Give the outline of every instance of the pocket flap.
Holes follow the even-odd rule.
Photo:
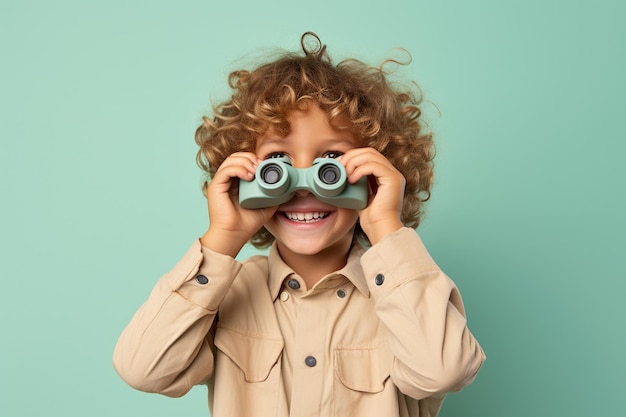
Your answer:
[[[284,344],[281,339],[270,339],[250,336],[224,327],[218,327],[214,340],[215,346],[235,363],[243,372],[247,382],[260,382],[266,380],[272,368],[277,362],[282,351]]]
[[[346,387],[356,391],[375,393],[383,391],[385,382],[389,377],[393,360],[393,356],[386,343],[375,347],[361,348],[343,348],[335,350],[335,372],[337,377]]]

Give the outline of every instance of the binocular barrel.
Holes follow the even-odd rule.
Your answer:
[[[292,198],[295,192],[299,190],[306,190],[311,192],[320,200],[339,207],[358,209],[366,207],[367,198],[367,186],[365,178],[353,185],[348,184],[345,169],[341,163],[333,159],[323,158],[316,159],[311,167],[299,169],[292,167],[288,160],[283,158],[264,160],[257,168],[255,179],[251,181],[240,181],[239,199],[241,207],[248,208],[259,208],[282,204]]]
[[[340,163],[331,159],[326,160],[315,164],[311,167],[307,169],[297,169],[284,162],[271,160],[264,161],[258,169],[257,180],[259,187],[265,191],[268,195],[279,195],[285,193],[287,189],[291,186],[294,191],[301,189],[314,190],[318,195],[327,196],[334,196],[340,193],[344,188],[346,184],[346,177],[345,170]]]

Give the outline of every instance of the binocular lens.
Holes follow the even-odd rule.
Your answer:
[[[322,167],[319,171],[319,179],[325,184],[331,185],[336,183],[340,179],[341,175],[340,176],[339,168],[333,165],[327,165]]]
[[[267,184],[275,184],[281,179],[283,174],[282,169],[277,165],[274,164],[265,166],[261,171],[260,174],[261,179]]]

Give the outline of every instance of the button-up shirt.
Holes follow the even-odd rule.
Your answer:
[[[355,244],[344,268],[326,276],[311,288],[280,257],[275,244],[267,256],[255,256],[241,263],[230,257],[215,253],[195,242],[178,264],[161,279],[121,335],[114,353],[114,366],[125,381],[137,389],[180,397],[198,383],[209,386],[209,406],[213,417],[285,416],[370,416],[435,417],[440,409],[445,393],[459,390],[473,380],[486,356],[467,327],[463,303],[455,285],[432,260],[415,231],[405,227],[368,249]]]

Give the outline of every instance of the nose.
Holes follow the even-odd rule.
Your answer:
[[[307,154],[301,154],[291,159],[291,166],[295,168],[302,169],[310,168],[313,164],[315,157]],[[301,188],[297,190],[295,196],[300,197],[305,197],[312,193],[308,189]]]
[[[314,158],[310,157],[307,155],[302,155],[292,159],[292,167],[300,169],[306,169],[312,167]],[[304,189],[299,189],[294,193],[298,197],[305,197],[311,194],[310,190]]]
[[[303,157],[293,158],[292,161],[292,166],[296,168],[308,168],[312,166],[313,165],[313,161],[314,159],[307,156],[308,157]]]

